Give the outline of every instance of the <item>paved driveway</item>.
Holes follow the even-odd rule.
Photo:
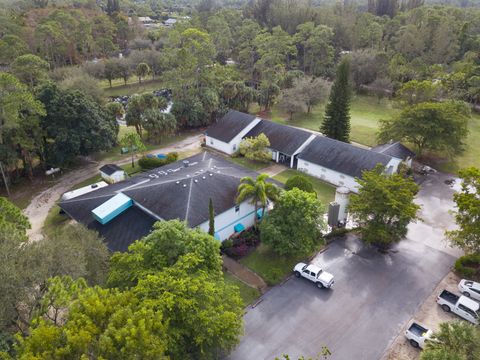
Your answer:
[[[335,275],[335,287],[331,290],[320,290],[307,280],[292,278],[282,285],[274,288],[263,296],[263,301],[245,315],[245,335],[236,350],[231,354],[230,359],[240,360],[259,359],[272,359],[285,353],[294,356],[316,356],[325,345],[333,352],[329,360],[374,360],[379,359],[405,323],[433,290],[438,282],[447,274],[454,261],[457,250],[448,248],[443,241],[443,228],[451,227],[453,223],[448,211],[453,205],[449,199],[453,190],[442,182],[448,177],[438,173],[426,179],[417,201],[425,206],[421,215],[425,222],[411,225],[407,239],[398,244],[386,255],[363,246],[361,242],[350,235],[346,240],[333,243],[324,253],[313,259]]]

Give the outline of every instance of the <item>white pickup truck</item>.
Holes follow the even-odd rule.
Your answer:
[[[479,323],[479,314],[480,304],[473,300],[465,296],[458,296],[444,289],[437,298],[437,303],[441,306],[444,311],[449,312],[451,311],[460,317],[471,322],[472,323],[478,325]]]
[[[405,336],[413,347],[423,349],[427,340],[430,340],[433,334],[433,331],[413,321],[405,332]]]
[[[315,283],[318,288],[330,288],[334,285],[333,275],[323,270],[319,267],[313,264],[298,263],[294,268],[294,273],[296,277],[303,277]]]

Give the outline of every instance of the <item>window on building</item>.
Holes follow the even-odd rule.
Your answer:
[[[344,182],[343,181],[339,181],[339,185],[342,186],[344,185]]]
[[[210,139],[210,144],[213,145],[214,144],[213,139]]]
[[[326,169],[324,168],[320,169],[324,172],[326,172]]]
[[[235,212],[239,212],[240,210],[240,205],[236,205],[235,208]]]
[[[340,178],[344,179],[346,177],[344,175],[340,175]]]
[[[235,151],[237,147],[237,146],[235,143],[233,146],[233,150]]]

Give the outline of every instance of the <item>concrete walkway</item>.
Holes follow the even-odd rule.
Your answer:
[[[263,294],[266,290],[268,286],[262,278],[252,271],[243,265],[231,258],[223,254],[223,267],[241,281],[250,286],[259,290]]]
[[[271,177],[272,177],[288,169],[289,168],[284,165],[275,163],[276,164],[271,165],[259,170],[258,172],[267,174]]]

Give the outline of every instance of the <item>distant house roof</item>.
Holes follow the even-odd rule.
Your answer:
[[[122,168],[117,165],[113,164],[106,164],[100,168],[100,171],[110,176],[111,175],[116,172],[119,171],[124,171]]]
[[[287,155],[293,155],[300,147],[312,134],[312,133],[296,128],[289,126],[283,125],[267,120],[261,120],[254,128],[247,133],[244,137],[255,137],[262,133],[266,135],[270,142],[270,148],[274,150],[278,151]]]
[[[202,153],[187,159],[188,163],[187,167],[180,161],[143,173],[129,179],[69,200],[62,201],[59,205],[72,218],[97,231],[106,239],[109,248],[114,251],[124,251],[130,243],[148,234],[154,222],[158,220],[167,220],[178,219],[186,221],[190,227],[198,226],[209,219],[208,202],[212,199],[216,215],[224,212],[235,206],[238,186],[242,177],[249,176],[255,178],[258,174],[226,160],[208,153]],[[119,193],[123,193],[134,201],[134,205],[106,224],[101,225],[90,212]]]
[[[400,159],[404,160],[408,158],[413,158],[416,154],[399,142],[390,143],[379,145],[371,149],[373,151],[394,157]]]
[[[299,159],[306,160],[310,162],[353,177],[361,177],[363,170],[371,170],[378,164],[387,165],[391,159],[390,156],[362,148],[336,140],[321,136],[317,136],[298,156]]]
[[[206,135],[214,138],[226,143],[228,143],[252,122],[257,118],[253,115],[244,113],[234,110],[230,110],[227,114],[220,119],[214,124],[209,127],[206,132]]]

